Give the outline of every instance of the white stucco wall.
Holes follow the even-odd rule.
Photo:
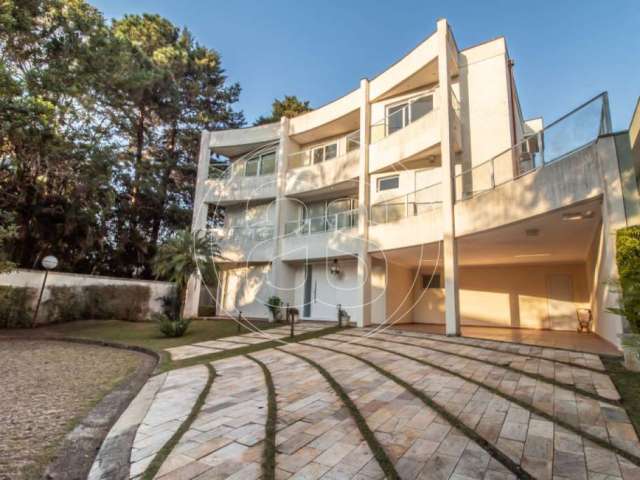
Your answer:
[[[239,309],[246,318],[269,318],[269,311],[265,305],[272,292],[269,282],[269,276],[271,269],[271,264],[254,265],[224,270],[221,275],[220,288],[220,309],[219,314],[225,316],[236,316]]]

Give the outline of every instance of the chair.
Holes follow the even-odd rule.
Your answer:
[[[591,309],[581,308],[576,310],[578,322],[578,326],[577,330],[579,333],[583,332],[587,333],[591,331],[591,325],[593,318]]]

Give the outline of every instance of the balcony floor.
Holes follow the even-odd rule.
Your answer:
[[[462,336],[490,340],[546,347],[559,348],[598,354],[620,355],[620,351],[611,344],[594,333],[581,333],[570,331],[560,331],[527,329],[471,326],[461,326]],[[445,325],[433,324],[424,324],[410,323],[408,324],[398,324],[392,327],[401,330],[445,335]]]

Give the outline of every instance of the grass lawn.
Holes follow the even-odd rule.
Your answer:
[[[172,360],[169,354],[162,351],[168,348],[196,343],[231,336],[238,334],[238,325],[234,320],[228,319],[218,320],[195,320],[191,322],[188,332],[184,336],[175,338],[165,337],[159,330],[157,324],[150,322],[128,322],[116,320],[86,320],[39,327],[37,331],[44,334],[114,342],[129,345],[144,347],[162,354],[161,362],[158,368],[159,372],[220,359],[238,355],[242,355],[267,348],[282,345],[277,341],[268,341],[239,348],[181,360]],[[330,328],[317,331],[297,334],[292,341],[299,341],[313,338],[338,331],[337,327]],[[252,322],[253,326],[264,330],[284,325],[282,324],[264,322]],[[13,332],[28,333],[33,331],[28,329]],[[249,329],[243,328],[240,333],[248,333]],[[291,341],[286,338],[282,341]]]
[[[172,338],[165,337],[159,330],[157,325],[152,322],[128,322],[116,320],[90,320],[65,323],[38,328],[40,332],[73,337],[109,341],[143,347],[159,352],[167,348],[196,343],[234,335],[238,334],[238,327],[236,322],[230,319],[222,319],[220,320],[196,320],[192,321],[186,334],[182,337]],[[280,325],[266,322],[251,322],[254,326],[264,330]],[[243,328],[241,334],[249,331]]]
[[[622,398],[622,403],[628,414],[630,419],[639,435],[640,435],[640,372],[632,372],[624,368],[622,359],[601,356],[601,359],[606,369],[606,373],[611,377]]]

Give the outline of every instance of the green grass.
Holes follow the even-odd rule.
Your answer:
[[[271,373],[267,366],[261,361],[250,355],[245,356],[258,364],[263,372],[267,389],[267,400],[268,406],[267,417],[265,425],[265,434],[262,465],[262,480],[274,480],[276,477],[276,438],[277,416],[277,406],[276,391]]]
[[[200,412],[216,376],[216,371],[212,365],[207,364],[208,374],[208,379],[203,389],[199,395],[189,415],[172,436],[157,453],[147,468],[142,476],[142,480],[152,480],[156,475],[163,463],[182,437],[188,430]]]
[[[362,436],[367,443],[370,449],[384,473],[386,479],[399,480],[400,477],[391,460],[382,446],[369,427],[361,413],[353,401],[348,394],[326,369],[314,361],[302,355],[289,351],[278,348],[279,351],[296,357],[314,367],[325,379],[346,407],[353,419]]]
[[[156,351],[168,348],[196,343],[238,334],[236,321],[229,319],[221,319],[219,320],[193,320],[185,336],[174,338],[168,338],[161,334],[156,324],[152,322],[128,322],[116,320],[93,320],[72,322],[48,326],[39,328],[38,331],[75,337],[109,341],[143,347]],[[264,330],[282,325],[266,322],[251,322],[257,327]],[[241,332],[246,334],[249,330],[243,328]]]
[[[600,356],[601,360],[606,369],[606,373],[610,376],[622,398],[621,404],[626,410],[635,428],[636,432],[640,432],[640,372],[633,372],[624,368],[622,359],[605,356]]]

